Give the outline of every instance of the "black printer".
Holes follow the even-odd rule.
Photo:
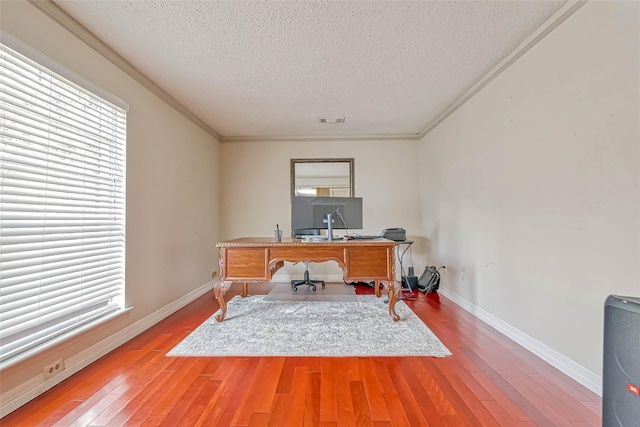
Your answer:
[[[398,241],[398,242],[407,240],[406,239],[406,230],[402,228],[387,228],[382,231],[382,237],[391,240]]]

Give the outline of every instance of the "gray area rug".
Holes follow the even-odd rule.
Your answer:
[[[396,305],[396,311],[402,318],[397,322],[392,321],[383,298],[378,298],[373,295],[358,295],[355,302],[343,302],[265,301],[265,295],[243,298],[236,296],[229,301],[227,317],[223,322],[217,322],[213,315],[168,353],[167,356],[385,356],[430,356],[443,357],[451,354],[430,329],[400,300]]]
[[[328,283],[324,289],[318,284],[314,292],[310,286],[299,286],[297,291],[293,291],[290,284],[281,283],[274,285],[272,289],[264,298],[265,301],[345,301],[356,302],[356,295],[354,286],[341,283]]]

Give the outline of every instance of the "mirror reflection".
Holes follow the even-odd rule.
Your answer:
[[[297,196],[347,197],[353,197],[354,193],[353,176],[353,159],[291,159],[291,187],[292,195]]]

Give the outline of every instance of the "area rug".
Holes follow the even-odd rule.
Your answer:
[[[265,301],[345,301],[356,302],[356,293],[353,285],[348,285],[341,283],[327,284],[325,288],[320,285],[316,285],[316,291],[313,291],[311,287],[306,285],[299,286],[297,291],[293,291],[290,284],[282,283],[274,285],[271,291],[264,298]]]
[[[444,357],[452,354],[403,301],[397,301],[395,308],[401,319],[397,322],[392,321],[383,298],[378,298],[373,295],[356,295],[356,302],[344,302],[266,301],[263,295],[242,298],[237,295],[229,301],[227,316],[223,322],[217,322],[213,315],[169,352],[167,356],[394,356],[427,356]]]

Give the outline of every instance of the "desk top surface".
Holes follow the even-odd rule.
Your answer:
[[[216,244],[217,247],[244,246],[268,247],[283,246],[394,246],[399,243],[392,240],[382,238],[376,239],[342,239],[330,241],[306,241],[299,239],[295,239],[283,237],[281,242],[277,242],[273,237],[242,237],[226,241],[222,241]]]

